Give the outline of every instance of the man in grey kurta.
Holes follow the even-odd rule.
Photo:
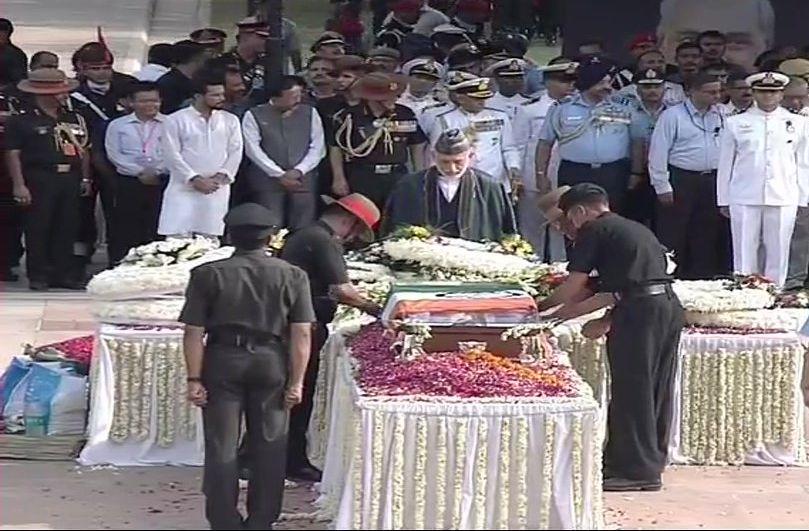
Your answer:
[[[315,220],[317,207],[316,185],[318,164],[325,155],[324,133],[321,119],[313,107],[301,103],[303,80],[294,76],[288,76],[283,79],[279,89],[271,94],[269,102],[251,109],[244,115],[243,126],[245,153],[252,163],[246,174],[251,199],[269,209],[277,226],[295,229],[308,225]]]

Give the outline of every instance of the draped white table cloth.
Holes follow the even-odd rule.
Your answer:
[[[362,396],[353,379],[350,360],[341,334],[333,334],[323,351],[316,411],[309,428],[310,458],[324,469],[319,503],[338,529],[590,529],[602,527],[601,458],[603,431],[598,407],[591,395],[573,399],[545,399],[510,403],[484,400],[420,401]]]
[[[97,333],[96,352],[91,369],[91,399],[87,443],[80,455],[79,462],[84,465],[109,464],[120,466],[159,465],[203,465],[204,445],[200,410],[186,400],[186,372],[182,349],[183,329],[169,328],[139,330],[111,325],[101,325]]]

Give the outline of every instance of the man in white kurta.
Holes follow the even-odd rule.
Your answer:
[[[474,168],[486,173],[505,186],[507,191],[511,191],[511,183],[520,179],[520,150],[514,140],[511,121],[505,112],[486,107],[486,100],[493,95],[488,78],[482,78],[463,72],[455,72],[448,84],[448,89],[454,94],[458,103],[457,107],[437,115],[431,129],[428,133],[432,146],[443,132],[452,129],[461,129],[473,142],[475,153]]]
[[[166,117],[162,140],[164,159],[170,173],[170,180],[164,194],[158,229],[160,235],[195,235],[220,236],[224,233],[224,216],[228,209],[231,185],[234,181],[242,156],[243,143],[240,123],[236,116],[219,108],[225,102],[224,87],[221,81],[214,79],[201,89],[206,93],[196,94],[193,104]]]
[[[733,242],[734,270],[742,274],[762,274],[781,287],[786,279],[790,243],[798,207],[807,205],[809,198],[809,167],[807,153],[809,146],[809,121],[780,107],[784,88],[790,80],[780,73],[764,72],[747,77],[757,106],[741,114],[729,117],[721,138],[717,184],[717,203],[730,218]],[[760,264],[759,249],[763,245],[764,264]]]

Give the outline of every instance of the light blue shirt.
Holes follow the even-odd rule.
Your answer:
[[[719,138],[724,125],[724,119],[718,107],[714,106],[704,113],[699,113],[689,98],[684,103],[672,107],[663,112],[658,120],[652,135],[649,151],[649,164],[650,180],[658,195],[672,192],[669,173],[670,165],[685,170],[701,172],[717,170],[719,155]]]
[[[630,110],[625,106],[610,99],[593,105],[584,100],[580,94],[552,107],[549,111],[539,139],[551,143],[558,141],[560,160],[588,164],[605,164],[628,158],[630,150]]]
[[[668,107],[664,104],[655,112],[651,112],[644,106],[642,102],[638,102],[632,113],[632,122],[630,126],[630,135],[633,140],[644,140],[647,144],[650,140],[657,121],[663,112]]]

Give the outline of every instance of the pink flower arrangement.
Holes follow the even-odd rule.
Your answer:
[[[398,360],[391,349],[393,340],[381,325],[373,324],[364,328],[350,342],[351,353],[358,363],[358,383],[365,394],[377,396],[425,396],[467,398],[556,397],[573,397],[578,395],[573,384],[574,374],[570,367],[558,366],[528,367],[517,362],[495,356],[488,353],[463,353],[459,352],[431,353],[411,361]]]
[[[93,355],[94,343],[94,337],[91,335],[71,339],[56,343],[43,346],[36,349],[37,353],[49,354],[80,363],[84,365],[89,365]]]

